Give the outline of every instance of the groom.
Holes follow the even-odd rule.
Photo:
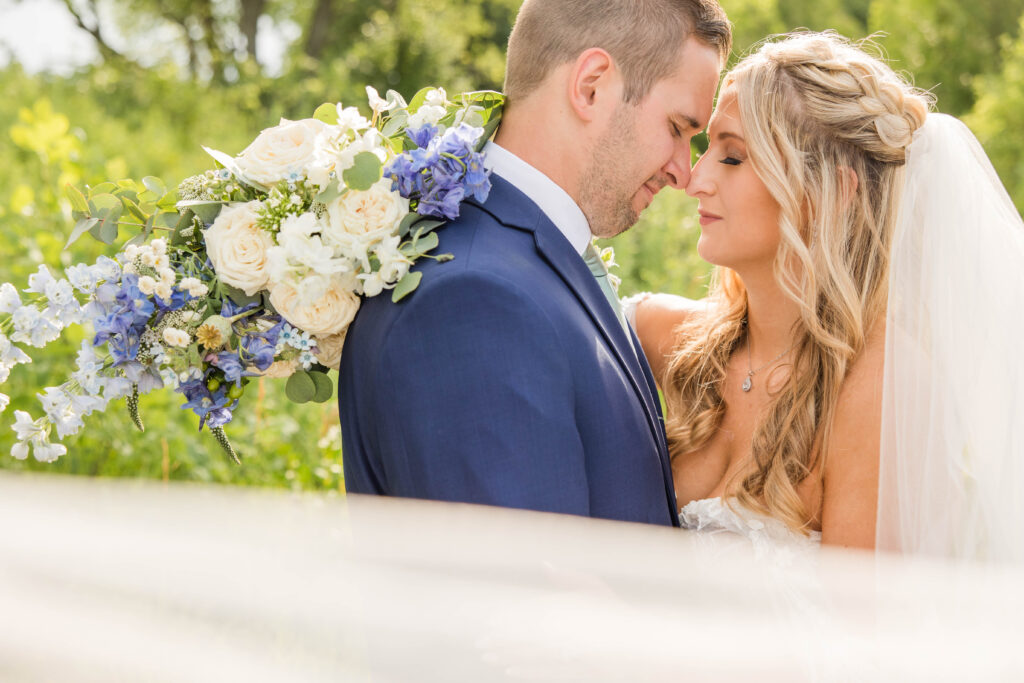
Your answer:
[[[484,148],[493,186],[485,203],[465,202],[459,218],[439,230],[439,253],[453,253],[454,261],[417,266],[424,276],[416,293],[396,305],[387,296],[366,299],[348,333],[341,364],[339,394],[346,488],[349,492],[467,502],[678,526],[676,503],[656,388],[637,339],[623,319],[591,242],[592,237],[610,237],[629,229],[662,186],[683,189],[690,176],[690,139],[707,125],[718,78],[732,39],[726,17],[714,0],[525,0],[510,38],[505,88],[508,102],[495,140]]]

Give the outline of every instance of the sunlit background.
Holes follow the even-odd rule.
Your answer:
[[[262,129],[284,118],[303,118],[325,100],[364,105],[364,85],[411,94],[424,85],[444,86],[450,92],[501,87],[505,43],[520,0],[0,0],[0,233],[0,280],[22,285],[41,262],[53,266],[91,260],[104,250],[86,239],[61,252],[72,225],[61,187],[156,174],[170,185],[211,166],[202,144],[236,154]],[[340,432],[334,403],[294,405],[287,401],[281,384],[269,379],[251,385],[243,400],[248,405],[227,428],[244,460],[240,467],[228,463],[208,434],[198,434],[196,416],[179,408],[179,395],[163,391],[142,398],[143,434],[121,410],[94,416],[80,435],[65,440],[69,454],[50,466],[14,460],[7,454],[15,439],[8,427],[15,409],[38,411],[35,389],[61,383],[72,369],[77,338],[69,337],[36,354],[35,364],[16,367],[4,389],[13,402],[0,419],[0,468],[41,470],[95,475],[179,479],[333,491],[343,491]],[[937,95],[938,109],[964,118],[980,138],[1020,210],[1024,205],[1024,7],[1020,0],[724,0],[734,25],[737,57],[766,35],[801,27],[836,30],[855,39],[872,35],[894,66]],[[693,203],[681,192],[663,191],[637,227],[614,241],[624,294],[653,289],[700,297],[709,272],[693,251],[697,235]]]

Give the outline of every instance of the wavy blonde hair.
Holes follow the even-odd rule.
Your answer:
[[[752,446],[754,468],[734,492],[741,504],[782,519],[794,529],[806,531],[810,518],[796,488],[827,455],[830,429],[840,388],[850,366],[864,347],[866,334],[885,315],[890,245],[903,184],[906,150],[916,129],[923,125],[931,101],[928,95],[911,87],[879,59],[834,33],[801,33],[763,44],[758,51],[740,62],[723,80],[723,88],[734,87],[751,164],[780,207],[780,242],[774,261],[775,278],[787,296],[800,306],[790,376],[773,397],[765,416],[755,425]],[[712,281],[710,312],[684,323],[668,367],[664,393],[668,409],[667,431],[673,458],[705,445],[721,424],[725,409],[721,388],[730,356],[746,338],[747,295],[739,275],[727,268],[718,268]],[[857,175],[855,190],[848,169]]]

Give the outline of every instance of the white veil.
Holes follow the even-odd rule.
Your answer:
[[[1024,337],[1024,224],[979,143],[963,123],[949,116],[931,113],[909,148],[905,192],[893,243],[887,324],[877,535],[877,547],[882,550],[990,561],[1024,562]]]

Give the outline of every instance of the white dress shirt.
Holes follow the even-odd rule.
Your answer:
[[[563,234],[577,253],[582,254],[592,239],[589,223],[582,211],[569,194],[544,174],[512,153],[490,140],[484,147],[484,166],[510,183],[523,193],[537,205]]]

